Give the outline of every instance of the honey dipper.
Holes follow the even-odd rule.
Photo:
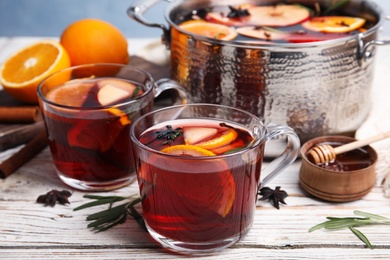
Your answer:
[[[356,141],[339,146],[335,148],[328,144],[318,145],[310,149],[307,155],[308,159],[313,163],[318,164],[328,163],[332,162],[336,159],[336,155],[356,149],[381,140],[390,137],[390,131],[386,131],[388,132],[381,133],[377,135],[361,140]]]

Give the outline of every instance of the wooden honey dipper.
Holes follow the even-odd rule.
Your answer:
[[[343,145],[334,148],[330,145],[325,144],[321,145],[318,145],[313,148],[311,148],[307,154],[308,159],[313,163],[317,164],[321,164],[333,162],[336,158],[336,155],[340,154],[362,147],[367,145],[384,139],[390,137],[390,131],[386,131],[388,132],[381,133],[377,135],[364,139],[356,141]]]

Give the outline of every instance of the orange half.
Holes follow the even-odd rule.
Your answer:
[[[35,43],[24,48],[11,55],[3,64],[0,69],[0,81],[5,91],[18,100],[29,103],[37,103],[38,101],[36,90],[38,85],[44,78],[57,71],[66,68],[70,66],[70,59],[65,49],[61,46],[59,42],[52,40],[48,40]]]

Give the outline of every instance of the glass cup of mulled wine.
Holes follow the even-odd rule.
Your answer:
[[[142,199],[143,216],[150,235],[164,247],[176,252],[187,254],[208,254],[219,251],[234,244],[250,230],[255,213],[258,190],[297,158],[300,143],[298,136],[289,126],[274,124],[265,126],[258,117],[239,109],[213,104],[187,104],[160,109],[141,116],[131,126],[131,137],[133,144],[140,195]],[[287,136],[287,146],[280,156],[276,158],[262,170],[265,145],[271,138]]]
[[[39,84],[37,92],[48,135],[50,149],[56,171],[61,180],[70,186],[80,190],[99,191],[111,190],[125,186],[135,180],[135,164],[133,158],[133,150],[129,134],[132,123],[140,116],[152,110],[155,97],[166,89],[175,88],[180,92],[181,102],[186,103],[186,93],[176,84],[159,84],[153,80],[152,76],[147,72],[128,65],[110,64],[90,64],[67,68],[51,75]]]

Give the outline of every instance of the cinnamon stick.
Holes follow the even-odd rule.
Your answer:
[[[41,132],[45,129],[44,122],[40,121],[32,124],[25,124],[18,126],[14,126],[11,128],[4,131],[0,132],[0,152],[26,143],[32,139]]]
[[[3,123],[32,123],[41,120],[40,112],[39,107],[35,106],[20,106],[18,107],[0,107],[0,122]]]
[[[9,176],[35,156],[43,149],[47,146],[48,142],[46,132],[47,131],[43,130],[30,141],[20,150],[14,154],[9,158],[0,163],[0,178],[4,179]]]

